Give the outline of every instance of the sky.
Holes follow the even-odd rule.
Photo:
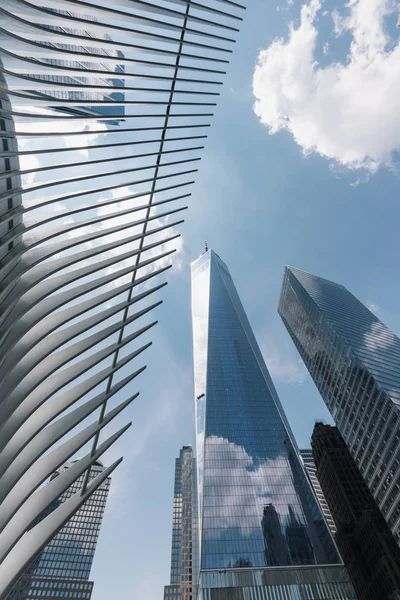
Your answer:
[[[194,412],[190,299],[190,263],[203,251],[205,240],[227,263],[300,447],[307,447],[315,420],[330,422],[330,417],[277,312],[284,265],[291,265],[343,284],[400,335],[398,266],[399,262],[398,225],[400,221],[399,186],[400,110],[399,105],[400,51],[395,4],[374,0],[361,0],[347,4],[331,2],[269,2],[252,0],[248,7],[196,179],[183,231],[183,243],[164,294],[164,305],[158,310],[159,324],[153,332],[153,346],[146,357],[148,368],[137,384],[142,393],[128,412],[134,424],[112,452],[124,455],[124,461],[115,473],[91,575],[95,583],[93,600],[107,600],[120,592],[128,600],[159,600],[169,579],[173,492],[174,460],[183,444],[194,444],[193,416]]]
[[[114,474],[91,576],[95,583],[93,600],[105,600],[122,595],[126,600],[159,600],[169,579],[173,492],[174,460],[183,444],[194,444],[194,412],[190,296],[190,264],[204,249],[205,239],[228,266],[300,447],[307,447],[315,420],[329,421],[329,415],[295,349],[277,312],[284,266],[288,264],[343,284],[400,335],[398,263],[399,259],[398,230],[400,219],[399,186],[400,112],[400,57],[399,30],[395,27],[399,5],[381,0],[352,0],[347,4],[332,2],[271,2],[250,0],[203,154],[182,232],[184,236],[163,294],[164,304],[157,311],[158,325],[152,332],[153,345],[146,355],[147,371],[134,383],[141,395],[114,424],[113,430],[131,418],[132,427],[105,457],[106,464],[123,454],[124,461]]]

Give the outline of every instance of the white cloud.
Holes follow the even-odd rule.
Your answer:
[[[106,125],[99,123],[89,123],[82,121],[65,121],[59,120],[55,126],[61,135],[50,137],[35,137],[19,138],[18,143],[19,151],[33,150],[40,151],[49,148],[81,148],[75,151],[72,158],[69,152],[66,160],[64,153],[44,153],[21,155],[19,161],[21,170],[29,170],[51,165],[82,161],[83,162],[89,158],[90,146],[98,141],[102,134],[68,135],[69,132],[98,131],[107,131]],[[33,172],[22,176],[23,187],[28,188],[42,177],[44,181],[52,179],[52,171],[41,173]],[[43,122],[39,119],[24,123],[24,131],[31,133],[42,133],[46,130]],[[52,114],[51,110],[31,107],[31,113],[39,112],[43,114]]]
[[[374,313],[378,313],[380,309],[379,305],[376,303],[368,300],[367,303],[367,307],[370,311]]]
[[[364,343],[367,348],[371,350],[376,350],[385,349],[389,348],[394,345],[396,341],[396,337],[394,333],[389,329],[380,321],[375,321],[371,326],[368,332],[364,334]]]
[[[172,249],[176,249],[175,255],[167,256],[138,270],[138,276],[142,277],[154,271],[165,267],[173,262],[174,268],[181,269],[183,261],[183,246],[182,237],[176,239],[144,252],[142,259],[149,260]],[[117,212],[145,205],[149,202],[150,198],[147,194],[139,197],[98,208],[96,213],[100,216],[111,216]],[[105,220],[91,228],[95,230],[99,228],[106,230],[111,227],[123,225],[130,221],[133,223],[142,220],[146,217],[146,210],[141,210],[131,214]],[[143,224],[133,226],[118,233],[113,233],[102,238],[96,243],[101,244],[113,242],[130,235],[136,235],[141,233],[143,229]],[[145,245],[159,242],[178,233],[174,227],[154,234],[145,239]],[[125,186],[112,191],[111,197],[117,199],[125,196],[134,195],[135,191],[131,188]],[[155,219],[150,222],[148,230],[156,229],[172,221],[171,216]],[[119,247],[108,254],[116,256],[122,253],[139,247],[138,241]],[[162,207],[156,207],[151,210],[151,216],[169,210],[169,205]],[[120,285],[131,279],[131,273],[114,281],[114,286]],[[118,269],[129,267],[134,259],[130,258],[118,263]],[[115,269],[115,265],[106,271],[111,274]]]
[[[288,11],[293,7],[295,0],[286,0],[286,3],[281,5],[278,5],[276,8],[277,12],[281,12]]]
[[[384,29],[384,18],[390,14],[394,20],[395,7],[387,0],[350,0],[347,6],[350,16],[344,17],[334,11],[334,30],[337,36],[347,31],[353,37],[345,63],[333,62],[321,68],[316,61],[316,48],[318,33],[316,22],[322,4],[321,0],[312,0],[301,7],[301,23],[296,29],[293,23],[289,26],[289,40],[277,39],[266,49],[260,52],[253,80],[253,90],[256,100],[253,110],[272,135],[284,129],[291,133],[304,154],[315,152],[351,169],[362,168],[374,173],[381,165],[391,165],[393,151],[400,148],[400,41],[390,44],[390,40]]]
[[[127,239],[131,236],[141,235],[143,231],[143,224],[134,224],[146,217],[146,210],[141,210],[113,218],[112,215],[118,212],[146,205],[149,201],[149,194],[125,200],[122,198],[134,195],[136,191],[132,187],[122,186],[117,189],[111,191],[99,198],[100,206],[93,205],[93,214],[83,213],[79,217],[75,214],[70,216],[66,215],[58,221],[57,225],[78,224],[88,218],[93,217],[103,217],[104,220],[67,231],[63,236],[67,239],[79,238],[84,235],[105,232],[110,228],[132,224],[119,232],[114,232],[85,242],[67,251],[71,254]],[[150,260],[171,250],[175,250],[174,254],[166,256],[137,270],[137,276],[141,277],[172,264],[175,271],[182,268],[184,257],[184,251],[182,237],[163,243],[165,239],[178,234],[178,230],[175,226],[145,237],[144,246],[159,243],[157,247],[141,252],[141,262]],[[128,283],[131,279],[136,255],[119,260],[103,271],[98,272],[97,277],[115,274],[115,279],[102,287],[102,292]],[[95,260],[103,260],[121,256],[125,253],[133,251],[139,248],[139,239],[118,246],[99,255]],[[153,219],[149,222],[148,231],[154,230],[174,221],[174,217],[181,218],[180,214]],[[50,206],[50,210],[65,213],[66,208],[62,203],[58,202]],[[151,216],[168,211],[168,204],[163,207],[155,207],[151,209]],[[94,262],[92,257],[79,261],[79,268],[90,265]],[[118,278],[118,271],[128,268],[133,269],[128,273]],[[154,286],[154,282],[149,282],[141,285],[143,289]],[[117,200],[114,204],[101,206],[106,200]],[[73,272],[77,268],[75,264],[65,269]],[[34,215],[29,219],[32,223],[38,220],[38,216]],[[107,308],[115,303],[117,298],[107,303]],[[79,280],[72,285],[80,286]]]
[[[40,155],[22,155],[20,158],[20,166],[21,170],[31,170],[40,168],[42,165],[38,157]],[[24,175],[22,180],[25,187],[30,187],[34,182],[36,178],[36,171],[32,171],[34,172]],[[21,140],[19,143],[19,150],[22,151],[30,148],[26,140]]]
[[[76,214],[58,219],[57,225],[72,224],[94,216],[105,217],[104,221],[69,231],[65,234],[65,238],[73,238],[118,226],[136,222],[146,217],[146,210],[133,212],[124,216],[112,218],[114,213],[144,205],[149,202],[149,196],[145,195],[127,200],[123,199],[138,192],[131,187],[122,185],[120,187],[109,191],[97,199],[98,206],[93,205],[94,213],[83,212],[80,216]],[[85,160],[91,159],[91,145],[98,142],[102,134],[89,134],[82,136],[69,136],[67,132],[96,131],[107,131],[107,126],[101,123],[58,119],[56,126],[61,135],[51,138],[50,144],[47,137],[21,139],[19,143],[20,150],[43,150],[51,146],[55,148],[64,148],[81,147],[74,151],[73,159],[68,155],[66,163],[82,160],[82,167],[75,169],[74,175],[85,173]],[[176,253],[140,269],[137,273],[140,277],[173,263],[175,269],[181,269],[183,262],[183,243],[181,237],[176,240],[147,251],[142,256],[144,261],[176,248]],[[64,154],[41,154],[20,156],[21,170],[33,169],[51,164],[62,163]],[[122,238],[142,233],[143,225],[133,225],[122,231],[86,242],[79,250],[117,241]],[[178,233],[175,228],[170,228],[145,238],[145,245],[159,242]],[[168,223],[182,218],[181,214],[152,220],[149,224],[148,230],[156,229]],[[116,256],[139,247],[139,242],[132,242],[107,253],[102,258]],[[24,125],[24,129],[32,133],[42,132],[44,127],[43,121],[39,118]],[[45,211],[57,212],[61,216],[68,210],[67,206],[59,202],[45,206]],[[35,182],[39,183],[40,175],[34,172],[23,176],[23,183],[27,187]],[[30,225],[43,217],[43,209],[39,208],[28,215],[27,221]],[[108,273],[125,268],[133,264],[134,259],[130,258],[117,264],[106,271]],[[151,209],[151,215],[165,212],[177,206],[168,204]],[[50,110],[40,107],[31,107],[31,113],[52,114]],[[115,287],[130,280],[131,274],[114,281]],[[111,205],[101,206],[101,202],[118,199],[122,201]],[[50,180],[53,176],[50,170],[50,175],[46,173],[43,177]],[[80,266],[90,263],[92,259],[81,262]],[[38,235],[35,231],[31,236]],[[35,198],[32,205],[36,204]]]
[[[289,504],[296,514],[301,522],[304,518],[300,504],[291,485],[293,475],[287,455],[284,453],[274,458],[256,459],[249,455],[244,447],[236,444],[222,437],[212,435],[207,438],[207,447],[210,452],[223,458],[223,464],[211,461],[207,467],[207,502],[205,502],[205,516],[209,516],[209,512],[218,523],[218,527],[214,529],[208,529],[207,538],[214,534],[216,538],[221,537],[221,530],[239,528],[243,536],[249,535],[249,527],[259,528],[263,513],[264,505],[273,503],[281,519],[282,526],[286,521],[289,514]],[[240,487],[240,493],[230,494],[226,491],[221,493],[221,476],[226,486]]]

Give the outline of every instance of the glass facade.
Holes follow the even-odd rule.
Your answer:
[[[21,600],[34,597],[36,594],[42,598],[86,598],[90,599],[93,583],[88,581],[108,495],[111,478],[107,478],[103,484],[99,487],[51,541],[47,545],[26,571],[18,583],[9,595],[7,600]],[[82,489],[84,473],[38,519],[40,522],[60,505]],[[91,467],[89,481],[95,477],[105,469],[99,461]],[[74,463],[66,463],[51,476],[50,481],[70,467]]]
[[[342,566],[325,565],[318,567],[276,567],[264,569],[234,569],[202,572],[200,576],[200,588],[198,600],[358,600],[353,587]]]
[[[299,566],[340,563],[337,552],[300,460],[295,442],[276,392],[226,265],[213,251],[208,251],[192,264],[192,314],[193,322],[197,449],[200,517],[200,567],[202,572],[209,569],[247,569],[257,567]]]
[[[66,91],[65,86],[84,86],[115,87],[125,87],[125,81],[117,77],[117,73],[125,73],[125,65],[116,65],[113,72],[106,64],[83,61],[75,61],[59,59],[43,59],[46,64],[63,69],[65,74],[61,75],[44,75],[38,74],[36,78],[43,81],[50,81],[59,85],[60,89],[54,92],[54,88],[46,91],[46,97],[50,96],[59,99],[79,101],[88,101],[88,106],[72,109],[67,106],[56,108],[62,112],[78,115],[91,114],[109,116],[123,116],[126,108],[122,103],[125,98],[124,92],[116,92],[106,93],[102,91]],[[44,43],[65,51],[84,53],[88,55],[92,54],[123,58],[124,54],[120,50],[111,52],[101,48],[88,46],[75,46],[51,42]],[[85,77],[67,74],[70,68],[71,72],[75,69],[99,70],[99,77]],[[52,12],[69,17],[75,17],[80,18],[78,14],[68,11],[56,9],[48,9]],[[73,29],[73,34],[88,38],[92,37],[90,31]],[[103,106],[99,105],[89,106],[90,100],[95,101],[109,102],[110,104]],[[63,31],[60,27],[52,25],[43,25],[55,31]],[[105,121],[109,125],[118,125],[121,119],[114,121]],[[97,22],[96,18],[86,15],[86,20]],[[105,35],[103,39],[108,40],[112,39],[109,35]],[[116,77],[112,79],[108,79],[115,71]],[[110,75],[103,76],[108,71]],[[115,106],[110,103],[115,101]]]
[[[317,477],[316,468],[312,451],[311,449],[300,449],[300,454],[307,474],[321,509],[332,535],[336,533],[336,528],[334,522],[324,495]]]
[[[8,595],[7,600],[42,600],[40,599],[54,600],[57,598],[65,598],[85,600],[90,600],[94,583],[90,581],[68,579],[41,577],[36,577],[28,575],[24,575],[19,581],[14,590]]]
[[[183,446],[175,463],[174,497],[171,560],[171,570],[170,585],[164,587],[164,600],[190,600],[194,597],[193,590],[193,573],[196,563],[195,547],[197,538],[197,497],[196,474],[196,461],[193,457],[192,446]]]
[[[279,312],[315,383],[334,419],[357,465],[398,543],[400,541],[400,339],[343,286],[287,266],[284,276]]]

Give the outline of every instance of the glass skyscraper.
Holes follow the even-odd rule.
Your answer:
[[[302,465],[294,439],[278,397],[227,267],[214,251],[208,251],[192,264],[192,301],[198,478],[199,492],[200,598],[232,598],[232,588],[236,588],[235,598],[353,598],[354,594]]]
[[[175,463],[174,497],[173,514],[170,585],[164,587],[164,600],[190,600],[195,597],[193,586],[193,572],[196,572],[197,513],[196,459],[193,458],[192,446],[183,446]]]
[[[90,600],[94,582],[88,581],[110,486],[111,479],[109,476],[47,545],[26,571],[23,576],[8,596],[6,600],[33,600],[37,598],[79,598]],[[38,518],[39,523],[82,488],[84,474]],[[97,460],[90,469],[90,479],[94,478],[105,470],[102,463]],[[74,461],[65,464],[52,474],[50,480],[52,481],[73,465]]]
[[[305,469],[320,506],[322,512],[332,534],[335,534],[336,528],[318,479],[316,471],[316,467],[313,455],[312,448],[308,449],[300,449],[300,455],[303,461]]]
[[[83,60],[77,61],[53,59],[43,61],[54,69],[56,73],[63,73],[52,75],[38,75],[38,80],[51,82],[60,88],[54,90],[54,86],[49,90],[44,91],[46,98],[52,97],[68,101],[88,102],[88,105],[72,108],[67,105],[57,107],[57,111],[78,115],[86,115],[123,116],[125,111],[124,100],[124,92],[116,92],[106,93],[102,91],[110,87],[125,88],[125,79],[119,79],[117,73],[125,74],[125,66],[116,64],[112,71],[106,63],[93,63]],[[89,46],[72,46],[67,44],[48,42],[52,46],[66,52],[74,52],[90,54],[104,55],[105,59],[115,57],[124,58],[124,54],[120,50],[108,51],[103,48],[95,49]],[[95,70],[99,71],[99,77],[76,77],[76,70],[87,69],[90,75]],[[51,12],[68,18],[75,17],[80,18],[78,14],[63,10],[55,9],[50,9]],[[73,34],[90,40],[91,35],[87,30],[74,30]],[[64,28],[52,25],[43,25],[48,29],[62,33]],[[99,101],[105,103],[90,107],[90,100]],[[118,125],[122,119],[114,121],[105,121],[109,125]],[[95,91],[80,91],[79,86],[95,89]],[[98,18],[85,16],[87,20],[97,23]],[[116,79],[108,79],[114,70],[116,74]],[[103,40],[112,41],[111,37],[106,34]],[[70,92],[71,88],[77,90]],[[101,74],[107,76],[102,78]]]
[[[400,339],[355,297],[345,287],[287,266],[284,276],[279,312],[312,377],[372,494],[398,543],[400,537]]]

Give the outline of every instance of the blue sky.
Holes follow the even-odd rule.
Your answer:
[[[300,446],[307,446],[315,419],[329,420],[328,414],[276,311],[285,263],[346,285],[361,301],[368,303],[394,332],[400,334],[398,266],[399,262],[398,225],[400,221],[398,151],[400,144],[400,114],[397,106],[400,62],[395,6],[378,0],[359,0],[350,8],[334,2],[303,4],[296,2],[280,3],[251,0],[210,132],[184,226],[183,247],[176,259],[158,316],[160,323],[152,335],[154,344],[145,357],[149,368],[136,384],[142,394],[128,410],[133,426],[107,457],[107,463],[122,453],[125,460],[113,477],[111,492],[91,575],[95,582],[94,600],[108,600],[119,595],[129,600],[154,600],[162,598],[163,585],[169,582],[174,460],[183,444],[194,443],[190,290],[190,264],[204,249],[204,239],[223,258],[230,270]],[[255,83],[258,105],[254,113],[253,77],[260,51],[261,55]],[[126,423],[126,415],[118,423]]]

